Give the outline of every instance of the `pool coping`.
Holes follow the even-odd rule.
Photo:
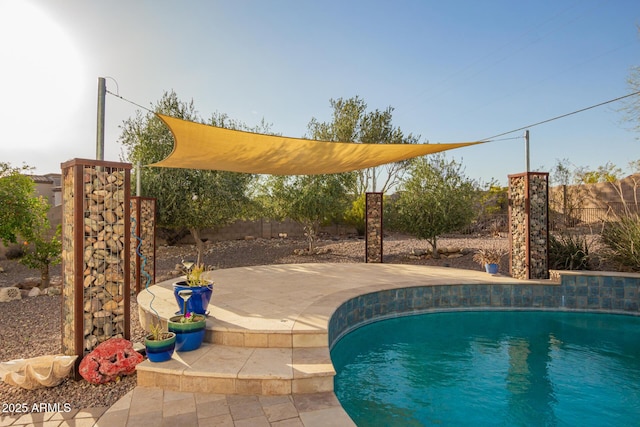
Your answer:
[[[638,315],[640,275],[585,272],[559,273],[560,281],[542,280],[520,280],[478,271],[426,266],[397,264],[298,264],[258,266],[217,270],[209,273],[215,281],[205,341],[213,345],[202,349],[208,359],[223,362],[231,348],[245,348],[246,362],[240,363],[231,373],[228,366],[218,364],[218,369],[195,362],[204,354],[194,353],[184,357],[193,360],[186,376],[173,366],[143,362],[139,367],[139,385],[156,386],[167,384],[180,391],[196,391],[197,378],[216,378],[217,383],[207,385],[211,390],[231,394],[262,393],[281,394],[332,391],[334,371],[329,349],[345,334],[365,324],[393,317],[442,311],[526,309],[541,310],[555,309],[593,311]],[[176,312],[177,306],[171,285],[180,277],[152,286],[155,295],[154,306],[165,320]],[[138,296],[141,323],[146,327],[153,316],[149,310],[150,296],[143,290]],[[247,366],[260,366],[267,371],[264,375],[254,369],[248,374]],[[271,372],[285,372],[276,379]],[[266,360],[258,360],[259,355],[269,355]]]

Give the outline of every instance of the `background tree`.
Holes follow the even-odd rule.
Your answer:
[[[482,231],[489,231],[494,237],[498,237],[502,231],[506,228],[507,224],[506,220],[508,211],[508,187],[502,187],[494,179],[489,182],[481,186],[485,189],[479,192],[474,209],[475,214],[473,230]]]
[[[20,259],[20,263],[30,268],[39,270],[41,279],[40,285],[41,289],[49,287],[50,283],[50,267],[57,265],[61,262],[61,253],[62,249],[61,240],[61,227],[59,224],[53,232],[47,214],[51,205],[43,198],[38,196],[37,201],[32,208],[32,212],[34,220],[29,228],[22,231],[21,234],[25,244],[25,255]]]
[[[331,99],[332,117],[331,122],[321,122],[313,117],[308,125],[309,137],[318,140],[339,142],[376,143],[417,143],[419,138],[412,135],[405,135],[400,128],[393,126],[392,119],[393,107],[388,107],[384,110],[367,111],[367,104],[357,96],[349,99]],[[352,172],[355,177],[351,203],[348,207],[344,217],[346,223],[355,227],[359,234],[364,234],[364,207],[365,199],[364,195],[366,191],[379,191],[386,192],[399,183],[407,169],[410,161],[403,161]]]
[[[633,128],[635,131],[640,133],[640,96],[633,96],[625,99],[625,103],[623,109],[622,109],[625,114],[625,119],[633,124]],[[640,66],[636,66],[631,68],[629,75],[627,79],[627,84],[632,94],[640,91]],[[639,32],[640,34],[640,27],[638,27]]]
[[[8,163],[0,162],[0,238],[6,247],[12,243],[16,243],[20,233],[31,228],[36,219],[33,213],[38,202],[34,195],[34,190],[35,186],[34,181],[24,173],[29,172],[31,168],[27,166],[19,167],[13,167]]]
[[[202,229],[216,229],[226,225],[243,216],[250,203],[248,195],[249,188],[255,179],[254,175],[220,171],[162,168],[144,168],[141,174],[142,191],[145,196],[157,198],[158,226],[176,230],[188,230],[196,243],[197,255],[196,263],[202,263],[204,247],[201,235]],[[151,164],[164,158],[172,151],[174,140],[172,134],[159,118],[152,113],[143,114],[138,111],[135,117],[124,121],[120,141],[125,147],[127,160],[133,163]],[[180,101],[174,91],[165,93],[153,108],[155,112],[186,120],[204,123],[198,116],[192,101],[188,103]],[[222,114],[213,114],[207,124],[233,128],[241,125]]]
[[[288,218],[301,224],[307,237],[309,253],[313,252],[319,229],[321,225],[326,225],[340,220],[350,201],[349,189],[353,186],[354,174],[328,174],[325,175],[270,176],[267,180],[265,188],[268,212],[276,219]]]
[[[338,142],[354,142],[375,144],[410,143],[417,143],[420,136],[405,135],[400,128],[393,126],[392,121],[393,108],[389,106],[383,111],[377,109],[373,111],[367,112],[367,104],[357,96],[345,100],[341,98],[336,100],[330,99],[330,105],[333,110],[331,122],[320,122],[313,117],[308,125],[309,137],[318,140]],[[409,164],[409,160],[362,170],[356,172],[357,178],[355,191],[356,195],[364,194],[368,190],[385,192],[399,183]]]
[[[478,195],[477,184],[464,176],[462,165],[453,160],[447,161],[444,155],[433,155],[426,157],[416,158],[411,162],[410,175],[402,184],[399,197],[395,205],[397,225],[400,229],[427,241],[431,245],[434,258],[438,258],[437,239],[440,235],[460,229],[469,225],[474,217],[474,204]]]
[[[588,184],[602,183],[607,182],[612,183],[619,180],[622,176],[622,169],[610,162],[608,162],[604,165],[598,166],[597,170],[590,170],[586,168],[577,168],[575,173],[581,183]]]
[[[575,168],[567,158],[561,160],[557,158],[555,166],[551,169],[550,178],[552,185],[556,186],[556,189],[551,189],[549,196],[550,198],[549,202],[552,215],[555,213],[560,213],[565,226],[573,226],[580,219],[580,211],[584,206],[585,199],[588,193],[582,181],[582,176],[579,170]]]
[[[0,238],[5,245],[18,242],[18,238],[23,239],[25,254],[19,261],[30,268],[39,269],[41,274],[41,288],[48,287],[50,281],[49,270],[50,266],[58,264],[61,260],[60,228],[53,234],[47,215],[50,206],[44,198],[34,196],[35,183],[32,178],[24,173],[29,172],[31,168],[24,166],[20,168],[14,167],[7,163],[0,163]]]

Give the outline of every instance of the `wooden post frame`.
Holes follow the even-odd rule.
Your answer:
[[[136,294],[147,286],[155,283],[156,271],[156,265],[155,261],[156,251],[156,242],[155,238],[156,222],[156,199],[146,197],[132,196],[131,201],[131,282]]]
[[[379,192],[367,192],[365,202],[365,263],[383,263],[383,193]]]
[[[74,159],[62,164],[62,264],[63,282],[62,323],[62,350],[64,354],[78,356],[76,370],[82,358],[102,342],[113,337],[130,338],[130,164],[81,159]]]

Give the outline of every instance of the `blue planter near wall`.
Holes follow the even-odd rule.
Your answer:
[[[146,337],[145,342],[146,353],[148,358],[151,362],[162,362],[170,360],[174,352],[176,344],[176,334],[172,332],[169,332],[169,337],[162,340],[154,340],[150,339],[150,335]]]
[[[193,292],[187,302],[187,312],[193,312],[191,313],[206,315],[208,312],[208,306],[212,296],[213,284],[210,284],[206,286],[201,286],[189,287],[186,281],[182,281],[173,284],[174,296],[179,308],[179,314],[184,314],[184,302],[178,293],[183,290],[189,290]]]
[[[196,321],[183,323],[179,320],[184,316],[181,315],[170,317],[168,324],[169,331],[175,333],[176,337],[176,351],[181,352],[191,351],[200,347],[203,341],[205,335],[206,319],[203,315],[198,316]]]
[[[486,263],[485,265],[485,269],[487,273],[492,274],[496,274],[498,273],[499,265],[494,263]]]

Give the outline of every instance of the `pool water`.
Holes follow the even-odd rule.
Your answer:
[[[425,425],[464,426],[567,426],[640,425],[640,317],[570,312],[526,311],[483,311],[436,313],[385,320],[364,326],[348,334],[333,346],[331,355],[336,371],[335,392],[344,408],[358,426],[414,426]]]

